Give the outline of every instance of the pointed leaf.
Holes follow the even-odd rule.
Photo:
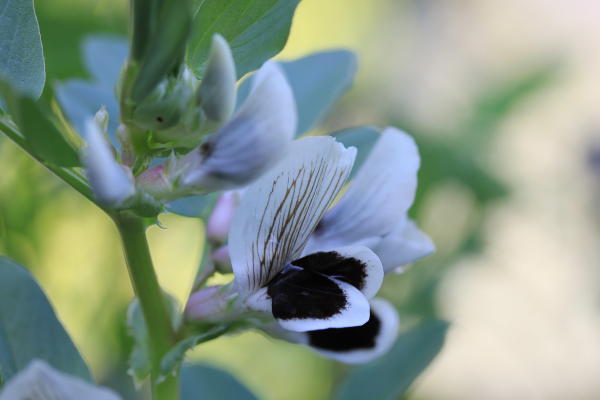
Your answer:
[[[59,321],[45,295],[28,271],[13,261],[5,257],[0,257],[0,381],[4,382],[24,368],[34,359],[42,359],[61,371],[89,380],[90,376],[88,369],[71,340]]]
[[[197,75],[202,75],[207,61],[213,34],[219,33],[227,40],[231,47],[236,64],[236,69],[238,77],[258,68],[266,61],[275,55],[284,47],[289,33],[292,17],[299,0],[195,0],[193,27],[192,33],[188,46],[188,63]]]

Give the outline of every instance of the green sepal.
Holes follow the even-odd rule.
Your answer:
[[[191,28],[191,0],[165,0],[160,3],[156,20],[149,22],[150,27],[154,28],[149,34],[148,44],[144,54],[139,63],[140,66],[131,88],[130,98],[135,103],[141,102],[156,86],[162,80],[171,74],[176,74],[183,64],[186,45]]]

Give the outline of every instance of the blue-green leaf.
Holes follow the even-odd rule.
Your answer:
[[[376,142],[380,136],[380,131],[377,127],[364,126],[358,127],[350,128],[334,132],[330,134],[332,136],[347,147],[354,146],[357,150],[357,155],[349,179],[352,179],[366,160]]]
[[[416,378],[421,374],[442,348],[448,325],[445,321],[433,320],[423,324],[400,336],[394,346],[388,354],[369,364],[356,368],[349,373],[346,379],[341,385],[336,400],[360,400],[367,399],[392,400],[400,398],[407,390]]]
[[[294,61],[281,63],[293,91],[298,111],[298,119],[297,136],[307,132],[320,122],[323,118],[332,108],[341,96],[348,90],[352,83],[356,72],[357,64],[356,57],[352,52],[344,50],[334,50],[313,54]]]
[[[98,84],[105,86],[114,92],[114,88],[120,73],[128,54],[128,44],[126,39],[118,36],[93,35],[85,38],[83,42],[83,57],[87,69]]]
[[[8,258],[0,257],[0,381],[6,381],[26,366],[32,359],[42,359],[61,371],[90,380],[90,375],[85,363],[59,321],[45,295],[27,270]]]
[[[293,14],[300,0],[194,0],[194,16],[192,33],[188,46],[188,63],[197,75],[202,75],[208,56],[213,34],[220,33],[230,44],[236,64],[236,68],[238,77],[258,68],[263,63],[277,54],[284,46],[287,40]]]
[[[356,56],[352,52],[344,50],[335,50],[317,53],[292,61],[279,63],[282,67],[293,92],[298,114],[298,123],[296,134],[298,136],[309,131],[319,123],[333,107],[340,97],[348,90],[352,83],[355,75],[357,65]],[[237,105],[241,105],[250,92],[252,78],[246,80],[239,86]]]
[[[167,204],[166,209],[168,211],[183,216],[197,218],[204,217],[213,207],[218,197],[218,193],[210,193],[212,194],[184,197]]]
[[[119,113],[118,107],[112,90],[107,89],[102,86],[79,79],[73,79],[61,84],[57,85],[55,89],[57,98],[66,116],[78,133],[83,136],[86,121],[92,118],[99,109],[104,105],[109,115],[109,123],[108,130],[113,136],[119,121],[118,119]]]
[[[109,113],[109,119],[108,132],[114,145],[118,145],[115,134],[119,121],[119,108],[115,94],[115,87],[121,68],[127,57],[128,45],[124,38],[111,36],[90,36],[83,41],[83,55],[86,66],[94,80],[90,81],[74,79],[58,84],[55,88],[57,98],[67,118],[79,133],[83,132],[86,120],[93,117],[103,104]]]
[[[252,392],[240,383],[237,379],[227,372],[208,365],[185,365],[181,372],[181,400],[194,400],[198,399],[213,400],[256,400],[257,398]]]
[[[45,81],[45,72],[43,52],[39,28],[32,0],[0,0],[0,78],[10,83],[14,90],[37,99],[41,95]]]

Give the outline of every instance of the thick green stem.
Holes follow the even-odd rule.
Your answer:
[[[151,376],[154,400],[178,400],[178,379],[174,376],[169,376],[159,383],[160,371],[160,363],[163,357],[175,342],[176,338],[167,309],[166,303],[156,276],[145,234],[145,226],[142,219],[127,212],[115,214],[114,219],[120,233],[126,257],[129,274],[143,314],[149,337],[152,369]]]

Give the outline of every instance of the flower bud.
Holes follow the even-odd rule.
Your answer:
[[[206,115],[210,120],[221,123],[229,119],[234,109],[236,101],[236,74],[234,62],[230,47],[221,35],[217,34],[213,36],[209,58],[202,81],[196,95],[197,99]]]
[[[139,128],[154,131],[166,130],[177,125],[191,103],[193,103],[193,94],[195,87],[195,78],[189,73],[184,72],[175,77],[169,77],[163,80],[135,109],[133,113],[133,124]]]
[[[186,317],[193,320],[203,320],[218,319],[218,315],[226,310],[228,302],[228,298],[222,285],[218,285],[205,288],[197,291],[192,294],[188,300],[185,310]]]
[[[135,189],[130,171],[116,161],[112,148],[106,140],[104,131],[108,117],[105,110],[101,109],[94,118],[86,122],[85,138],[87,145],[83,152],[83,163],[94,194],[98,201],[105,206],[113,208],[119,208],[129,199],[135,195]]]
[[[208,239],[220,243],[224,242],[227,238],[232,218],[239,201],[239,196],[237,192],[229,191],[230,192],[225,192],[219,197],[207,223],[206,232]]]
[[[229,248],[227,245],[223,245],[211,253],[212,260],[215,265],[217,270],[222,273],[231,273],[232,269],[231,260],[229,252]]]

